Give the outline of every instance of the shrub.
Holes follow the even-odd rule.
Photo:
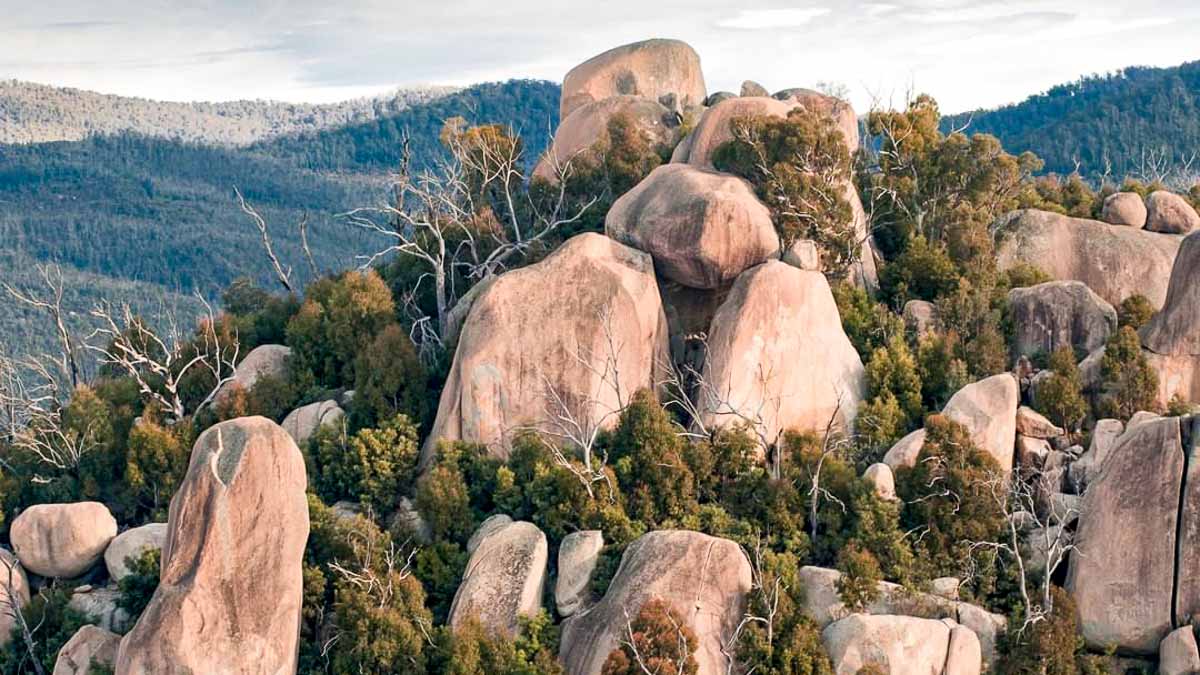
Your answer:
[[[1034,623],[1025,632],[1009,631],[1001,646],[1004,655],[997,669],[1001,675],[1015,675],[1034,672],[1046,675],[1074,675],[1081,670],[1077,668],[1078,635],[1075,604],[1069,594],[1055,585],[1051,590],[1053,609],[1044,620]]]
[[[626,500],[626,509],[631,516],[652,526],[668,519],[678,519],[696,509],[694,479],[684,459],[685,443],[667,414],[651,390],[638,390],[621,414],[608,442],[608,449],[622,493]]]
[[[347,439],[344,425],[327,425],[318,430],[312,442],[316,472],[314,482],[317,492],[328,502],[346,499],[357,501],[381,514],[391,513],[399,496],[412,491],[419,451],[417,430],[405,415],[397,415],[375,429],[363,429]]]
[[[149,603],[159,584],[161,565],[161,550],[156,548],[143,551],[140,555],[127,557],[125,563],[129,572],[117,582],[120,595],[116,604],[129,614],[131,622],[135,622]]]
[[[515,639],[489,632],[475,617],[469,617],[454,628],[445,627],[438,631],[437,640],[438,653],[429,671],[451,675],[562,675],[565,671],[556,658],[558,638],[557,630],[546,612],[542,611],[534,617],[522,618],[519,633]]]
[[[880,593],[878,584],[883,579],[879,563],[871,553],[861,548],[857,543],[853,541],[838,552],[837,567],[841,574],[836,583],[839,598],[845,606],[853,612],[861,612],[878,598]]]
[[[748,597],[748,612],[754,616],[773,617],[770,627],[760,622],[747,623],[739,636],[737,647],[738,661],[755,672],[767,675],[832,675],[833,669],[822,642],[821,633],[813,621],[804,614],[804,588],[799,576],[801,560],[794,555],[766,550],[755,555],[755,585]]]
[[[411,340],[398,324],[392,324],[382,329],[356,360],[355,396],[350,408],[350,413],[357,427],[369,427],[403,413],[419,427],[424,428],[430,411],[430,394],[427,381],[428,376]]]
[[[395,308],[390,290],[373,268],[365,272],[349,271],[335,277],[322,278],[306,288],[306,301],[289,321],[286,332],[288,346],[292,348],[294,367],[312,373],[319,385],[330,388],[352,385],[355,380],[355,363],[358,355],[366,349],[382,329],[395,322]]]
[[[961,274],[943,244],[931,242],[923,236],[915,236],[892,261],[884,265],[880,273],[880,289],[892,305],[901,306],[912,299],[934,300],[957,289]]]
[[[414,502],[417,509],[423,516],[430,528],[432,539],[436,541],[443,539],[465,542],[473,531],[477,521],[474,517],[463,517],[472,512],[470,495],[463,472],[452,462],[440,461],[418,481]]]
[[[893,334],[885,347],[876,348],[866,365],[866,377],[869,400],[879,397],[890,397],[895,400],[903,414],[900,425],[905,432],[921,420],[923,411],[921,380],[916,362],[902,334]]]
[[[677,673],[681,675],[696,675],[699,666],[694,656],[697,646],[697,640],[693,631],[679,615],[665,602],[659,599],[652,599],[644,604],[629,626],[617,649],[610,653],[602,668],[602,675],[641,675],[647,672]]]
[[[1081,374],[1076,363],[1073,349],[1069,346],[1063,346],[1053,352],[1050,357],[1049,366],[1050,374],[1038,385],[1035,404],[1038,410],[1044,414],[1052,421],[1068,431],[1077,431],[1088,412],[1087,402],[1083,399]]]
[[[65,643],[84,625],[97,622],[94,618],[80,613],[68,606],[72,593],[70,589],[60,586],[48,586],[32,597],[31,602],[23,608],[23,615],[33,634],[32,652],[27,647],[19,627],[14,625],[7,649],[0,649],[0,675],[19,675],[31,672],[39,672],[29,660],[34,658],[40,665],[40,672],[49,673],[53,671],[59,652]]]
[[[1101,375],[1103,382],[1103,393],[1100,405],[1101,414],[1127,419],[1140,410],[1156,411],[1157,407],[1158,377],[1142,350],[1138,333],[1130,326],[1122,326],[1108,338],[1101,364]]]
[[[885,306],[872,300],[865,290],[848,283],[842,282],[832,285],[833,295],[838,308],[844,331],[863,360],[867,361],[875,350],[886,347],[893,335],[903,335],[905,331],[902,318],[892,312]]]
[[[1148,323],[1156,311],[1154,307],[1146,297],[1140,294],[1135,294],[1123,299],[1118,308],[1118,326],[1128,326],[1136,330]]]
[[[922,385],[922,396],[925,408],[931,410],[939,410],[945,405],[953,394],[971,382],[971,378],[966,363],[956,355],[957,333],[945,335],[930,335],[922,339],[918,346],[918,370]]]
[[[850,543],[872,556],[877,563],[884,578],[907,585],[914,575],[914,559],[911,546],[900,524],[900,511],[898,502],[883,500],[876,495],[871,485],[863,483],[850,508],[854,519],[850,535]]]

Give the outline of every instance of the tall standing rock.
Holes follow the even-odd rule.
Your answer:
[[[1052,281],[1025,288],[1015,288],[1010,291],[1008,297],[1015,330],[1015,347],[1018,354],[1032,355],[1038,352],[1050,353],[1063,346],[1073,347],[1089,353],[1104,345],[1108,337],[1117,327],[1117,312],[1113,307],[1080,281]]]
[[[673,148],[679,140],[680,126],[675,113],[656,101],[636,96],[622,95],[602,99],[579,106],[563,119],[556,130],[552,145],[538,163],[533,173],[533,177],[555,182],[558,178],[558,169],[607,138],[610,121],[619,116],[625,117],[632,123],[634,131],[644,139],[652,149],[662,147]]]
[[[204,431],[194,446],[186,476],[169,509],[168,532],[163,551],[160,585],[133,629],[122,640],[115,671],[124,675],[212,673],[285,675],[296,671],[302,595],[302,560],[309,529],[304,459],[291,437],[273,422],[259,416],[223,422]]]
[[[473,549],[451,607],[448,620],[451,626],[457,627],[471,617],[488,630],[511,637],[516,636],[519,630],[521,617],[532,617],[540,608],[547,571],[548,547],[546,537],[539,528],[529,522],[498,522],[498,524],[472,538]]]
[[[1140,332],[1149,362],[1159,374],[1159,404],[1165,407],[1171,399],[1177,396],[1185,401],[1200,402],[1200,231],[1185,238],[1175,261],[1164,306]]]
[[[559,119],[565,120],[576,109],[588,103],[620,95],[632,95],[656,101],[673,95],[683,108],[701,105],[707,94],[698,54],[683,41],[664,39],[651,39],[614,48],[595,56],[569,71],[563,80]]]
[[[548,424],[548,392],[553,389],[579,421],[612,423],[615,419],[609,412],[619,409],[618,393],[606,371],[619,376],[621,396],[658,384],[655,369],[668,362],[666,322],[650,256],[599,234],[590,233],[574,236],[541,262],[503,274],[476,300],[464,325],[430,437],[421,457],[424,466],[431,460],[438,440],[463,441],[487,444],[504,457],[508,439],[523,428]]]
[[[606,217],[606,232],[610,237],[650,254],[659,273],[666,278],[691,288],[714,289],[730,283],[745,270],[779,255],[780,243],[768,208],[759,201],[746,181],[737,177],[684,164],[666,164],[656,168],[638,185],[614,202]]]
[[[677,530],[660,530],[643,535],[629,546],[604,598],[590,609],[569,619],[563,626],[560,658],[569,673],[599,673],[609,654],[618,647],[630,620],[636,617],[645,603],[655,599],[665,601],[695,634],[698,645],[693,654],[699,666],[698,675],[724,675],[728,662],[723,645],[743,617],[746,595],[751,589],[752,573],[749,561],[736,543],[696,532]]]
[[[706,426],[731,426],[752,420],[761,435],[771,441],[787,430],[823,431],[831,420],[843,429],[850,429],[864,394],[865,374],[861,359],[843,331],[839,313],[827,281],[821,273],[803,271],[777,260],[753,268],[740,276],[714,318],[708,341],[708,358],[702,371],[705,385],[697,395],[700,411]]]

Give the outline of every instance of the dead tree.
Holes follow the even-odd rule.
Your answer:
[[[82,383],[81,365],[78,356],[80,346],[68,327],[63,306],[65,284],[61,270],[57,265],[38,266],[39,274],[45,287],[46,295],[40,295],[31,290],[19,290],[6,283],[2,285],[14,299],[45,314],[53,321],[59,345],[60,355],[55,359],[73,390]]]
[[[293,293],[297,290],[293,284],[292,275],[293,271],[290,266],[285,267],[276,255],[266,220],[244,198],[239,188],[235,186],[234,190],[240,209],[245,215],[249,216],[260,234],[262,245],[275,276],[286,292]],[[302,252],[314,279],[319,278],[320,274],[309,246],[307,234],[309,216],[306,211],[302,216],[297,226]]]
[[[36,459],[40,465],[58,471],[75,472],[84,456],[100,446],[98,420],[88,420],[85,427],[65,423],[62,412],[71,392],[65,392],[43,360],[31,358],[22,363],[0,355],[0,438],[11,447]],[[40,483],[47,483],[51,480],[35,474],[30,480]]]

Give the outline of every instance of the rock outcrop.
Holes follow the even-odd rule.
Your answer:
[[[1063,346],[1069,346],[1088,353],[1102,346],[1117,326],[1116,309],[1080,281],[1052,281],[1025,288],[1017,288],[1010,291],[1008,297],[1015,334],[1015,348],[1018,354],[1031,355],[1039,352],[1050,353]]]
[[[1159,380],[1158,404],[1164,408],[1176,397],[1186,402],[1200,402],[1200,231],[1184,238],[1174,265],[1164,306],[1141,331],[1141,338],[1148,361],[1158,374]]]
[[[130,627],[131,618],[128,612],[119,605],[121,594],[119,588],[115,585],[104,587],[94,587],[89,584],[75,589],[68,603],[68,607],[85,616],[91,617],[100,628],[120,634],[125,633]]]
[[[342,409],[335,400],[326,400],[309,404],[296,409],[289,413],[282,422],[283,429],[291,436],[298,446],[303,447],[316,432],[321,427],[338,423],[346,415]]]
[[[713,169],[713,155],[721,145],[733,139],[732,123],[735,119],[762,116],[785,118],[791,110],[798,106],[794,103],[781,101],[766,97],[739,97],[725,100],[706,110],[684,143],[680,144],[672,158],[672,163],[686,163],[705,168]]]
[[[548,545],[544,533],[533,524],[521,521],[510,521],[490,528],[478,539],[473,537],[474,547],[451,606],[448,623],[456,628],[470,618],[477,619],[486,630],[511,637],[516,636],[520,627],[520,618],[533,616],[539,611],[547,573]]]
[[[247,417],[220,423],[206,430],[196,441],[185,480],[171,502],[159,586],[139,620],[122,641],[115,672],[131,675],[158,673],[259,673],[282,675],[296,671],[302,595],[302,560],[309,529],[305,463],[292,438],[277,425],[263,417]]]
[[[953,395],[942,411],[947,418],[964,426],[967,430],[976,446],[989,453],[1006,473],[1012,469],[1016,434],[1016,418],[1019,399],[1019,387],[1015,378],[1006,372],[967,385]],[[883,461],[894,469],[914,465],[924,444],[925,434],[923,429],[909,434],[896,443],[886,454]]]
[[[1023,436],[1031,438],[1047,440],[1059,437],[1065,434],[1065,430],[1055,425],[1040,413],[1026,406],[1022,406],[1017,409],[1016,420],[1016,431]]]
[[[499,456],[506,456],[507,440],[522,427],[546,425],[548,387],[570,405],[577,420],[615,421],[608,412],[619,408],[616,389],[600,375],[604,371],[619,373],[623,394],[657,385],[656,369],[668,359],[666,321],[650,256],[599,234],[587,233],[572,238],[541,262],[503,274],[475,301],[463,329],[430,436],[422,455],[422,465],[429,465],[438,440],[461,440],[489,445]]]
[[[145,525],[127,530],[115,537],[104,552],[104,560],[110,576],[114,581],[118,581],[129,573],[127,559],[140,557],[145,551],[153,549],[161,549],[166,538],[167,532],[167,523],[150,523]]]
[[[970,630],[952,622],[906,616],[855,614],[828,625],[822,632],[822,638],[837,675],[854,675],[864,669],[872,666],[880,672],[896,675],[977,675],[981,669],[978,640]]]
[[[1181,234],[1186,235],[1200,228],[1200,215],[1195,210],[1183,197],[1165,190],[1159,190],[1150,194],[1146,200],[1147,217],[1145,228],[1150,231],[1171,234]]]
[[[1189,675],[1200,672],[1200,652],[1198,648],[1193,626],[1187,625],[1174,630],[1159,644],[1159,665],[1158,674],[1163,675]]]
[[[569,617],[581,611],[586,605],[590,598],[589,590],[591,579],[604,544],[603,535],[599,529],[569,533],[561,542],[558,553],[555,598],[556,607],[560,616]]]
[[[96,563],[117,533],[117,523],[107,508],[99,502],[81,502],[62,504],[40,504],[28,507],[13,520],[10,531],[10,537],[15,553],[24,568],[41,576],[68,578],[81,575]]]
[[[569,71],[563,81],[560,108],[560,119],[565,120],[576,109],[591,102],[621,95],[630,95],[656,101],[673,96],[681,108],[699,106],[706,98],[706,89],[698,55],[688,44],[677,40],[651,39],[614,48],[593,57]]]
[[[698,640],[694,654],[699,666],[698,675],[716,675],[726,672],[727,659],[721,646],[741,620],[745,605],[745,596],[751,589],[752,573],[749,561],[736,543],[695,532],[661,530],[643,535],[626,549],[618,570],[604,598],[590,609],[569,619],[563,626],[560,657],[568,673],[599,673],[606,658],[616,647],[626,627],[627,617],[635,617],[646,602],[656,599],[666,602],[686,623]]]
[[[655,100],[632,95],[618,95],[590,102],[575,108],[557,127],[551,146],[535,167],[533,176],[556,184],[562,168],[607,138],[610,121],[619,116],[625,118],[632,124],[634,132],[641,136],[652,148],[664,147],[671,150],[679,142],[680,128],[676,113]]]
[[[864,394],[865,376],[861,359],[843,331],[838,310],[825,277],[819,273],[802,271],[779,261],[771,261],[750,270],[740,276],[714,318],[708,341],[708,358],[703,370],[704,387],[698,394],[698,406],[707,428],[738,424],[752,418],[763,438],[775,439],[785,430],[824,430],[831,420],[849,430]]]
[[[1145,295],[1157,307],[1161,307],[1165,300],[1170,271],[1182,240],[1180,236],[1150,232],[1036,210],[1018,210],[1003,217],[1000,224],[1002,239],[996,252],[1000,269],[1008,269],[1020,263],[1029,264],[1050,275],[1054,280],[1080,280],[1111,305],[1116,306],[1131,294]]]
[[[871,465],[864,471],[863,478],[871,484],[876,495],[886,501],[893,501],[897,499],[893,470],[886,463],[876,463]]]
[[[1103,204],[1101,220],[1110,224],[1128,226],[1138,229],[1145,227],[1147,218],[1147,208],[1142,196],[1134,192],[1117,192],[1107,197]]]
[[[639,184],[616,201],[606,216],[606,233],[614,239],[651,255],[657,270],[663,277],[691,288],[712,289],[727,285],[747,269],[779,256],[780,243],[768,208],[757,199],[749,183],[737,177],[685,164],[666,164],[655,169]]]
[[[290,348],[282,345],[267,344],[256,347],[245,356],[235,369],[233,378],[223,385],[214,398],[214,402],[219,403],[225,400],[236,390],[249,391],[262,377],[282,377],[286,375],[291,352]]]
[[[93,625],[83,625],[63,646],[58,653],[52,675],[89,675],[103,668],[111,670],[115,662],[120,639],[119,635],[103,628]]]

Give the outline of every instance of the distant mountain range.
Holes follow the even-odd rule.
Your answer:
[[[943,118],[945,129],[967,126],[970,132],[984,132],[996,135],[1010,152],[1033,151],[1045,160],[1047,171],[1066,174],[1078,169],[1085,176],[1094,177],[1107,173],[1119,180],[1124,175],[1162,170],[1183,171],[1188,159],[1200,153],[1200,60],[1168,68],[1130,67],[1116,73],[1086,77],[1075,82],[1057,86],[1021,102],[993,110],[975,111]],[[1200,157],[1193,167],[1200,174]]]

